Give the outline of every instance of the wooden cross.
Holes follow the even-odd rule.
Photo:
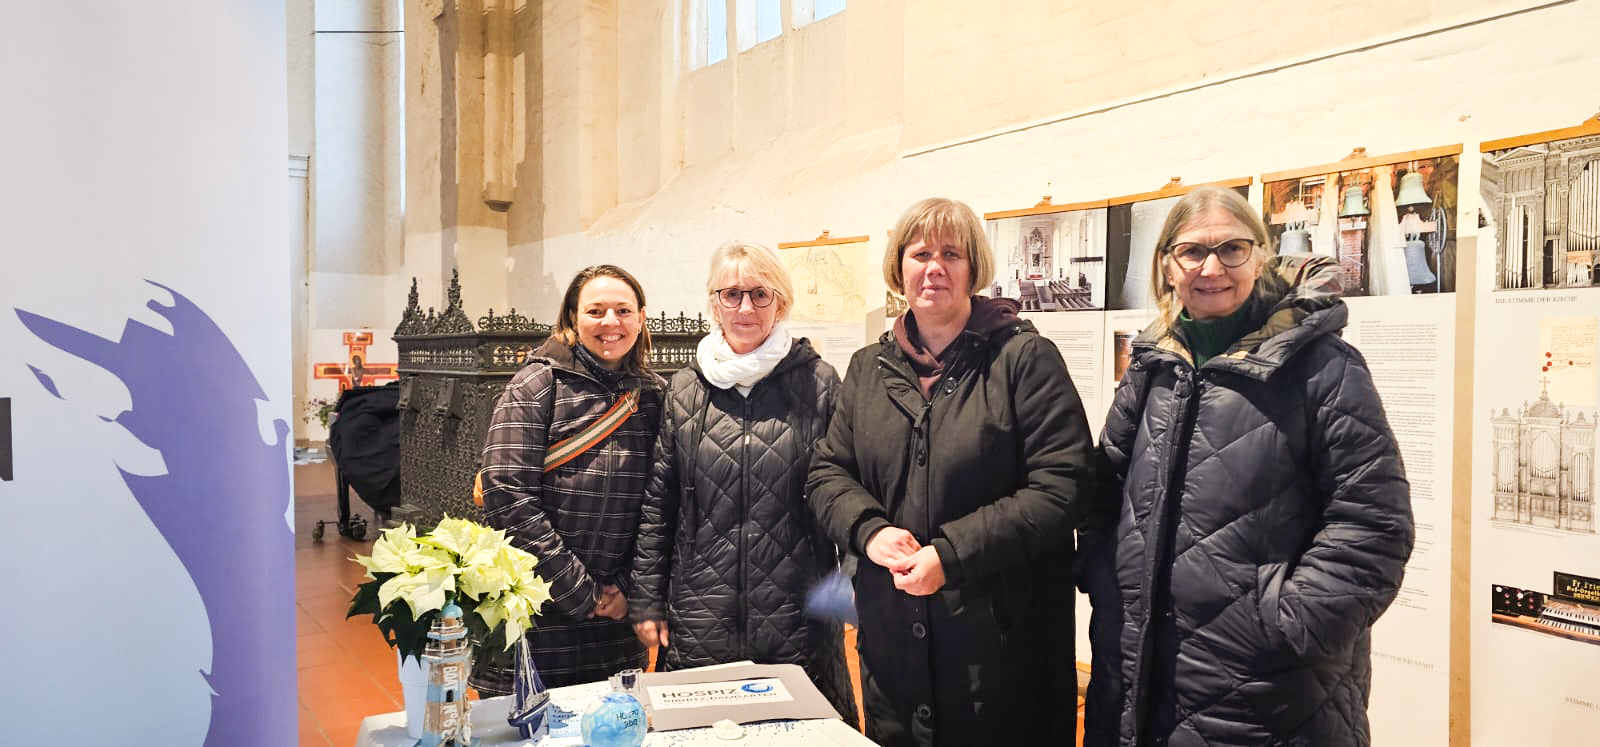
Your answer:
[[[339,363],[313,363],[314,379],[331,379],[337,381],[341,393],[349,388],[371,385],[381,380],[398,380],[398,363],[372,363],[367,360],[367,350],[373,341],[372,331],[344,332],[344,344],[348,350],[347,361]]]

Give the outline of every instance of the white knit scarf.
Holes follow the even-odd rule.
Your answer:
[[[789,353],[792,343],[790,334],[782,322],[774,324],[766,340],[754,350],[746,354],[736,354],[727,343],[720,327],[704,337],[698,345],[697,356],[702,373],[712,385],[724,389],[735,387],[743,395],[748,395],[752,387],[771,372]]]

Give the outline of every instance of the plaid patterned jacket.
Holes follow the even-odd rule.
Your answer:
[[[538,557],[538,573],[552,583],[551,594],[527,639],[544,684],[554,687],[604,679],[619,669],[644,666],[645,656],[629,622],[589,617],[605,584],[624,584],[629,572],[642,498],[659,421],[663,381],[654,373],[625,378],[612,390],[590,376],[568,346],[553,339],[542,346],[510,382],[494,408],[483,454],[482,486],[486,520],[490,526],[506,530],[515,544]],[[628,388],[642,389],[638,410],[604,441],[546,475],[542,469],[547,446],[576,434],[604,413]],[[484,696],[511,692],[510,672],[482,666],[473,681]]]

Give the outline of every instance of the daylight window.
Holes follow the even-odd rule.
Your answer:
[[[698,35],[694,45],[695,54],[693,67],[697,68],[723,61],[728,58],[728,33],[727,4],[725,0],[693,0],[692,6],[694,18],[692,27]]]
[[[736,35],[739,52],[747,51],[758,44],[777,38],[782,32],[781,0],[737,0],[735,13]]]

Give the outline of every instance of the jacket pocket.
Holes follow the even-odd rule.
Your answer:
[[[1312,668],[1304,666],[1296,666],[1281,671],[1266,673],[1240,687],[1240,692],[1259,719],[1259,723],[1276,738],[1268,744],[1303,744],[1303,733],[1316,713],[1327,704],[1330,694]]]
[[[1258,617],[1262,631],[1263,660],[1269,663],[1282,664],[1285,655],[1289,653],[1289,644],[1281,625],[1280,601],[1284,583],[1288,574],[1287,563],[1278,562],[1264,564],[1257,567],[1256,591]]]

